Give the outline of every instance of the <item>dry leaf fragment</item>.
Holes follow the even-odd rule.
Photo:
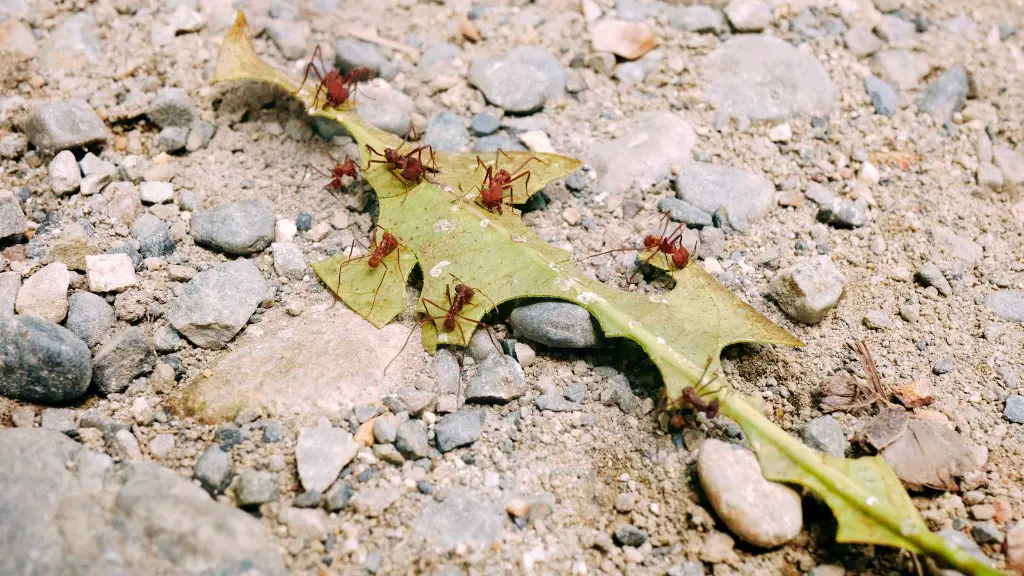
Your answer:
[[[982,467],[987,461],[987,449],[970,443],[959,434],[944,424],[935,421],[912,418],[900,409],[890,409],[881,413],[865,426],[860,435],[861,442],[879,451],[908,489],[918,491],[928,488],[940,490],[959,491],[956,479]]]
[[[911,382],[895,387],[894,392],[897,399],[903,406],[911,409],[916,408],[930,404],[935,401],[934,392],[934,388],[930,378],[926,375]]]
[[[478,29],[472,22],[465,17],[461,17],[459,24],[459,31],[461,36],[465,39],[472,42],[479,42],[482,38]]]
[[[657,43],[653,31],[648,25],[638,22],[627,22],[609,19],[605,19],[597,23],[591,31],[593,49],[598,52],[610,52],[629,60],[635,60],[656,47]]]

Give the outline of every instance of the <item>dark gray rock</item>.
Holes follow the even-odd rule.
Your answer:
[[[77,398],[86,392],[92,377],[92,366],[88,346],[70,331],[54,323],[32,316],[7,316],[0,314],[0,371],[0,394],[11,399],[48,404],[65,402]]]
[[[442,550],[452,550],[460,543],[487,545],[499,537],[504,527],[507,515],[502,507],[488,499],[486,494],[464,490],[454,490],[442,501],[433,501],[426,504],[413,524],[418,535]]]
[[[199,273],[186,284],[183,291],[166,312],[166,318],[175,329],[197,346],[212,349],[222,348],[243,328],[266,294],[267,284],[256,265],[248,260],[237,260],[224,263]]]
[[[805,444],[814,449],[838,457],[843,457],[850,444],[840,424],[830,414],[812,420],[803,425],[800,430],[800,435]]]
[[[821,206],[818,211],[817,218],[820,222],[828,224],[836,228],[852,229],[863,226],[867,220],[867,204],[862,200],[840,200],[829,206]]]
[[[93,360],[93,381],[101,393],[107,394],[124,391],[133,379],[151,372],[155,365],[155,354],[148,336],[141,327],[129,327],[119,332],[98,349]]]
[[[995,544],[1004,542],[1004,535],[996,523],[990,520],[976,522],[972,529],[972,535],[975,541],[979,544]]]
[[[418,420],[407,420],[401,424],[396,436],[395,446],[404,457],[411,459],[417,459],[429,456],[429,447],[426,429],[423,423]]]
[[[227,423],[218,428],[215,434],[214,439],[221,448],[227,451],[244,441],[249,439],[249,435],[248,431],[244,431],[232,423]]]
[[[201,486],[212,496],[217,496],[226,488],[230,480],[231,468],[231,459],[229,454],[216,445],[210,445],[201,455],[196,462],[192,477],[199,481]]]
[[[1024,424],[1024,396],[1014,394],[1007,396],[1003,412],[1003,416],[1012,423]]]
[[[393,78],[399,69],[373,44],[349,37],[338,40],[335,44],[336,55],[335,64],[342,73],[347,73],[358,67],[368,68],[374,75],[389,79]]]
[[[526,114],[534,112],[542,108],[547,99],[548,89],[548,79],[543,71],[536,67],[516,59],[506,58],[477,58],[472,61],[468,77],[469,82],[480,90],[489,103],[515,114]]]
[[[87,346],[92,347],[98,345],[113,325],[115,320],[113,307],[108,304],[104,298],[89,292],[76,292],[70,296],[68,313],[64,326],[85,342]]]
[[[691,162],[682,166],[674,182],[678,198],[703,211],[713,214],[724,208],[728,216],[728,224],[733,228],[740,231],[747,231],[751,223],[765,216],[774,204],[775,188],[768,180],[761,176],[747,173],[742,170],[725,166],[695,162]]]
[[[488,404],[504,404],[521,396],[525,393],[527,388],[524,374],[518,363],[510,357],[495,354],[487,357],[479,364],[476,374],[470,378],[465,390],[467,401]]]
[[[899,101],[899,97],[893,88],[876,76],[868,75],[864,80],[864,87],[871,99],[876,114],[888,116],[896,112],[898,108]]]
[[[183,88],[171,87],[165,87],[159,91],[147,110],[147,115],[149,119],[161,128],[172,127],[188,128],[195,117],[194,106],[188,94]]]
[[[280,442],[283,438],[283,429],[282,424],[278,421],[267,421],[263,428],[263,442],[268,443],[273,443]]]
[[[191,223],[191,233],[197,244],[210,249],[232,255],[248,255],[262,251],[270,245],[274,236],[274,215],[272,210],[257,201],[241,201],[222,205],[209,210],[194,213]]]
[[[239,507],[251,507],[270,502],[275,502],[278,497],[278,487],[273,473],[253,470],[244,470],[239,473],[235,492],[236,502]]]
[[[720,109],[732,114],[742,114],[753,120],[778,119],[801,115],[826,116],[832,108],[836,90],[822,64],[810,53],[799,50],[785,41],[766,35],[737,35],[728,40],[710,54],[705,63],[707,93]]]
[[[43,152],[51,153],[92,144],[105,142],[110,138],[110,134],[100,117],[84,100],[76,100],[58,101],[45,105],[34,111],[27,119],[22,127],[32,144]]]
[[[295,221],[296,225],[296,230],[299,232],[304,232],[309,231],[312,227],[312,215],[308,213],[304,212],[300,212],[297,216]]]
[[[517,338],[522,338],[552,347],[569,348],[586,348],[595,346],[599,338],[589,312],[580,306],[566,302],[541,302],[517,308],[511,312],[510,321]]]
[[[284,576],[289,573],[276,545],[270,542],[261,523],[243,512],[213,501],[202,489],[173,472],[149,462],[123,462],[115,465],[108,455],[91,452],[64,435],[41,429],[0,429],[0,461],[17,465],[0,466],[0,510],[19,521],[0,523],[0,574],[215,574],[232,575],[250,572],[268,576]]]
[[[296,496],[292,501],[292,506],[298,508],[314,508],[319,506],[323,496],[321,492],[313,490],[315,491],[306,491]]]
[[[485,136],[490,135],[496,132],[500,126],[500,121],[491,114],[485,112],[474,115],[470,124],[470,128],[475,136]]]
[[[542,394],[535,399],[535,403],[538,409],[543,411],[560,412],[565,412],[578,411],[582,409],[581,405],[557,394]]]
[[[660,199],[658,206],[658,211],[664,213],[668,213],[671,220],[675,222],[683,222],[690,226],[698,228],[702,228],[706,226],[713,226],[712,215],[684,201],[674,198],[669,197]]]
[[[324,503],[327,510],[331,512],[335,512],[348,506],[354,494],[353,486],[347,480],[337,480],[326,493],[324,499]]]
[[[951,122],[954,113],[958,112],[964,105],[969,91],[969,82],[966,69],[961,65],[955,65],[936,78],[927,88],[918,106],[920,110],[930,115],[937,121],[942,123]]]
[[[1024,322],[1024,292],[1003,290],[1005,291],[995,292],[987,295],[984,300],[984,306],[1003,319]]]
[[[174,250],[174,243],[167,224],[155,216],[147,213],[137,218],[132,228],[132,236],[140,243],[139,250],[144,258],[166,256],[172,254]]]
[[[460,117],[448,111],[440,111],[429,121],[422,141],[438,152],[445,152],[456,153],[469,143],[469,133]]]
[[[648,538],[647,534],[642,530],[630,524],[620,524],[615,527],[614,536],[615,542],[621,546],[629,546],[638,547],[644,544]]]
[[[438,451],[444,453],[459,447],[469,445],[477,441],[482,436],[485,413],[481,410],[461,410],[443,417],[435,424],[435,439]]]
[[[934,263],[929,262],[922,265],[915,274],[915,278],[925,286],[934,286],[942,296],[950,296],[952,293],[952,288],[948,281],[942,273]]]

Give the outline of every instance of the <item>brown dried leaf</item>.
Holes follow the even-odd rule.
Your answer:
[[[935,401],[934,392],[934,388],[930,378],[926,375],[911,382],[895,387],[893,391],[898,401],[906,407],[911,409],[916,408],[930,404]]]
[[[854,377],[846,373],[842,373],[832,377],[821,385],[823,397],[820,402],[821,409],[827,411],[834,411],[839,410],[848,411],[869,406],[875,401],[871,396],[868,389],[857,381]]]
[[[959,434],[945,425],[935,421],[912,418],[900,409],[891,409],[879,414],[861,431],[861,442],[879,451],[908,489],[918,491],[929,488],[939,490],[958,491],[956,479],[983,466],[987,460],[987,449],[971,444]]]
[[[610,52],[629,60],[635,60],[656,47],[657,41],[651,28],[647,24],[636,22],[627,22],[609,19],[605,19],[597,23],[591,31],[593,49],[598,52]]]

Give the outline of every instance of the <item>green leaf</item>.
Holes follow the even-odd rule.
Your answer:
[[[997,573],[929,532],[887,463],[877,458],[850,460],[815,453],[765,418],[746,397],[730,389],[720,372],[719,355],[723,348],[738,341],[799,346],[801,342],[741,301],[696,264],[671,272],[677,286],[667,294],[641,294],[616,290],[585,276],[572,264],[569,254],[540,240],[522,222],[518,214],[507,206],[500,215],[486,211],[474,200],[485,173],[475,155],[437,153],[438,173],[410,187],[380,164],[362,174],[377,193],[380,203],[379,225],[401,240],[402,274],[396,273],[398,261],[386,259],[387,271],[369,269],[366,257],[346,263],[338,282],[339,256],[315,265],[316,272],[349,306],[381,327],[402,311],[408,272],[415,260],[423,272],[423,288],[417,309],[433,319],[423,326],[424,344],[431,351],[437,343],[465,345],[485,312],[505,301],[530,297],[567,300],[584,307],[596,318],[606,336],[628,338],[643,347],[662,374],[669,400],[679,401],[686,386],[695,386],[710,369],[712,383],[700,390],[704,399],[719,398],[723,413],[742,425],[768,479],[804,485],[818,494],[831,506],[839,523],[838,541],[883,544],[931,554],[972,575]],[[251,80],[270,82],[294,93],[299,85],[262,62],[254,51],[242,13],[226,37],[216,67],[216,81]],[[480,160],[512,170],[535,155],[541,162],[531,161],[529,185],[524,178],[513,187],[513,200],[519,204],[550,181],[570,174],[580,162],[559,155],[520,153]],[[332,118],[344,126],[358,143],[365,167],[368,145],[379,151],[403,145],[398,138],[363,123],[353,110],[309,110],[309,114]],[[449,307],[447,293],[461,282],[477,290],[450,331],[444,328],[443,313]],[[308,84],[298,96],[309,105],[316,87]]]

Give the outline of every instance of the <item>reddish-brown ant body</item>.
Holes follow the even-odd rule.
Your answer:
[[[313,99],[313,108],[316,109],[322,91],[325,99],[322,109],[336,109],[341,108],[347,104],[350,98],[354,94],[357,83],[368,80],[371,74],[370,70],[366,68],[355,68],[347,74],[342,74],[336,70],[330,70],[321,75],[320,69],[326,70],[322,58],[321,47],[318,45],[306,67],[303,80],[297,92],[301,91],[311,72],[315,75],[319,82]],[[314,60],[319,60],[319,68],[314,64]]]
[[[689,386],[683,388],[679,402],[679,408],[668,410],[667,394],[663,391],[660,411],[670,411],[669,426],[674,429],[682,429],[685,423],[681,408],[688,404],[697,412],[704,413],[707,419],[711,420],[717,417],[720,411],[720,402],[716,397],[706,402],[700,395],[701,391],[705,389],[715,379],[714,375],[708,382],[704,382],[713,359],[709,358],[700,379],[695,387]]]
[[[643,250],[650,250],[651,254],[643,260],[641,264],[648,264],[657,254],[664,254],[670,266],[676,269],[684,269],[699,249],[699,236],[696,240],[692,251],[681,244],[686,223],[680,223],[671,233],[666,235],[670,215],[666,213],[663,218],[664,223],[660,234],[656,235],[652,234],[644,236],[643,243]],[[619,248],[597,253],[578,260],[580,261],[615,252],[638,250],[635,248]],[[635,276],[639,271],[639,267],[627,278],[627,283],[632,284]]]
[[[433,301],[424,297],[420,297],[426,310],[426,304],[432,305],[443,313],[437,316],[427,316],[432,320],[443,319],[442,327],[446,333],[457,329],[464,342],[466,341],[464,333],[458,321],[459,319],[467,321],[480,326],[482,322],[463,316],[462,312],[466,307],[471,305],[472,298],[479,292],[451,274],[452,278],[458,282],[454,287],[454,297],[452,294],[453,290],[450,284],[446,286],[445,297],[448,305],[447,309]],[[491,299],[485,295],[483,296],[489,300]],[[491,306],[494,307],[493,300]]]
[[[374,164],[382,164],[404,184],[406,192],[410,189],[410,185],[414,186],[424,179],[429,181],[429,175],[438,173],[433,148],[428,145],[419,146],[406,153],[401,152],[402,144],[397,148],[385,147],[383,153],[379,152],[367,143],[366,148],[370,155],[367,165],[363,170],[368,170]],[[425,150],[429,155],[429,162],[423,162],[422,155]],[[373,159],[374,155],[381,159]]]
[[[404,244],[393,234],[377,224],[374,231],[367,261],[367,265],[374,270],[381,266],[385,268],[374,294],[369,311],[373,309],[378,294],[389,268],[383,260],[395,252],[398,271],[404,277],[400,260],[400,250]],[[350,258],[339,266],[338,275],[338,286],[340,291],[342,273],[345,267],[356,258]],[[376,228],[382,229],[383,233],[378,242]],[[350,253],[357,241],[353,239]]]
[[[359,178],[358,166],[352,158],[346,156],[344,162],[339,162],[327,151],[327,155],[334,164],[329,173],[316,167],[311,164],[307,164],[299,184],[300,189],[309,170],[312,170],[318,174],[331,180],[323,187],[334,195],[344,186],[342,178],[347,177],[354,179]]]
[[[478,200],[479,204],[488,211],[503,214],[503,207],[506,189],[509,193],[509,206],[512,206],[512,196],[513,182],[525,178],[525,188],[528,193],[531,172],[523,169],[529,162],[535,160],[544,164],[547,163],[535,156],[531,156],[518,167],[511,171],[499,167],[499,154],[511,158],[499,148],[496,152],[494,164],[489,166],[477,155],[477,167],[484,166],[485,172],[482,183],[476,187],[480,194]],[[456,200],[460,200],[473,191],[472,189]]]

